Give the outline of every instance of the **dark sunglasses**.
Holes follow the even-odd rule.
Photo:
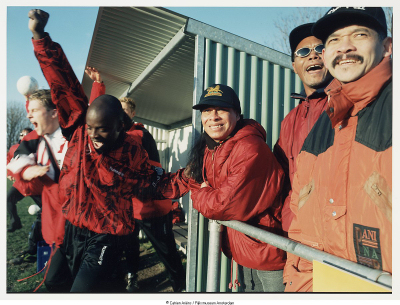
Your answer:
[[[313,48],[309,48],[307,47],[301,48],[295,51],[294,54],[299,57],[304,57],[308,56],[311,52],[313,49],[316,53],[321,54],[323,49],[324,49],[324,45],[323,44],[319,44],[321,45],[318,45]]]

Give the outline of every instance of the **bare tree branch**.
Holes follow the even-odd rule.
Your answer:
[[[283,16],[274,21],[274,25],[278,31],[274,38],[269,43],[270,47],[276,50],[287,54],[291,54],[289,42],[289,35],[292,30],[299,25],[307,23],[314,22],[321,18],[329,9],[328,7],[298,7],[295,14],[289,17]],[[388,29],[388,34],[393,38],[393,7],[383,7],[384,11],[385,11]]]
[[[29,120],[27,119],[25,106],[21,103],[13,101],[7,104],[7,150],[14,144],[18,142],[20,132],[25,128],[29,127],[33,129],[33,127]]]

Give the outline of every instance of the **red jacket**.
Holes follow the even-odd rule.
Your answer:
[[[146,153],[131,136],[121,133],[115,145],[115,149],[107,154],[97,154],[87,134],[85,126],[85,117],[88,106],[88,102],[82,87],[75,75],[60,45],[52,41],[50,37],[46,36],[42,39],[33,41],[35,54],[45,77],[51,89],[52,99],[56,105],[63,134],[69,139],[68,148],[60,175],[59,186],[59,203],[62,207],[63,216],[77,227],[86,228],[94,232],[119,235],[132,233],[134,228],[133,211],[131,200],[134,189],[145,188],[159,175],[150,167]],[[60,212],[60,210],[55,209],[55,213]],[[64,232],[58,232],[58,236]]]
[[[19,143],[15,143],[17,144],[12,145],[7,153],[7,166],[11,160],[14,156],[14,154],[19,145]],[[13,173],[9,170],[7,168],[7,176],[13,176]]]
[[[290,209],[290,201],[292,190],[291,186],[293,182],[293,177],[296,170],[296,163],[297,157],[303,145],[304,141],[317,120],[326,108],[327,102],[327,96],[323,88],[317,90],[306,98],[303,94],[291,96],[294,98],[300,98],[301,100],[299,105],[290,111],[281,123],[280,137],[274,147],[273,153],[285,172],[284,195],[289,194],[283,197],[284,201],[282,212],[282,226],[284,231],[287,232],[293,217],[293,214]]]
[[[172,198],[186,193],[190,187],[192,193],[193,207],[207,218],[218,220],[238,220],[277,234],[283,235],[281,224],[281,203],[280,196],[284,175],[283,171],[266,143],[266,133],[262,126],[253,120],[243,120],[240,124],[244,124],[233,136],[212,150],[206,147],[203,166],[204,179],[210,186],[199,189],[200,185],[185,177],[182,169],[172,176],[169,182],[170,186],[163,191],[165,196]],[[246,267],[259,270],[280,270],[285,266],[286,252],[227,227],[223,234],[222,249],[226,256],[233,259],[239,264]]]
[[[170,199],[160,200],[148,200],[144,202],[133,196],[132,201],[134,214],[134,218],[139,220],[163,216],[169,213],[172,208],[172,202]],[[149,157],[149,163],[157,167],[162,167],[159,161],[159,157],[157,147],[154,139],[149,132],[145,129],[143,124],[135,122],[127,133],[133,137],[146,151]],[[89,104],[90,104],[99,96],[105,94],[106,89],[104,83],[93,82]]]
[[[133,197],[132,200],[134,212],[134,218],[139,220],[146,219],[163,216],[167,214],[171,211],[172,207],[172,202],[170,199],[158,200],[152,200],[142,201],[135,197]],[[148,147],[146,151],[151,156],[156,156],[158,157],[158,153],[155,141],[149,132],[144,128],[143,124],[139,123],[134,123],[131,128],[127,133],[133,137],[137,142],[143,145],[144,137],[144,132],[147,132],[146,141],[150,142],[152,141],[154,143],[148,143],[154,145],[147,145],[142,147]],[[149,163],[157,167],[162,168],[158,158],[153,157],[153,159],[158,159],[158,160],[149,160]],[[153,147],[151,152],[149,147]]]

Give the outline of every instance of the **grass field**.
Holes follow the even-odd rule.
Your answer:
[[[43,273],[37,275],[26,280],[19,282],[16,280],[25,278],[36,273],[36,262],[32,263],[23,263],[19,265],[9,265],[9,260],[15,257],[23,250],[27,249],[28,241],[28,234],[32,224],[36,218],[36,216],[30,215],[28,211],[29,206],[35,202],[30,197],[26,197],[17,204],[18,213],[21,219],[23,228],[7,234],[7,293],[12,292],[32,292],[37,287],[43,279]],[[46,288],[42,285],[37,292],[47,292]],[[7,179],[7,190],[13,183]],[[7,227],[9,221],[8,214],[7,216]]]
[[[37,266],[36,262],[30,263],[23,263],[19,265],[13,265],[9,264],[9,260],[17,256],[19,252],[26,249],[28,244],[28,234],[32,224],[36,218],[28,213],[29,206],[34,203],[30,196],[20,201],[17,205],[18,213],[21,219],[23,228],[7,234],[7,293],[31,293],[37,288],[43,279],[44,272],[22,281],[18,282],[19,279],[23,279],[36,273]],[[138,279],[140,290],[139,292],[143,292],[147,293],[154,292],[173,292],[172,288],[168,279],[166,270],[164,266],[160,261],[156,253],[150,242],[141,241],[141,267],[138,273]],[[43,284],[36,293],[47,293],[47,290]],[[13,184],[7,178],[7,189]],[[186,258],[182,255],[184,267],[186,267]],[[7,227],[9,220],[7,214]]]

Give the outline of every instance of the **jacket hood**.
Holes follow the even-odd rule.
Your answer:
[[[233,141],[231,142],[236,142],[246,137],[251,136],[257,136],[261,137],[265,142],[266,140],[266,132],[264,128],[256,121],[252,119],[243,119],[238,122],[239,126],[239,128],[236,133],[232,137],[225,141],[226,142]]]
[[[328,102],[327,113],[334,127],[347,116],[355,116],[359,111],[363,109],[374,100],[382,89],[392,78],[392,62],[390,57],[385,57],[378,65],[365,75],[359,79],[353,82],[343,84],[335,78],[325,90],[329,98]]]

